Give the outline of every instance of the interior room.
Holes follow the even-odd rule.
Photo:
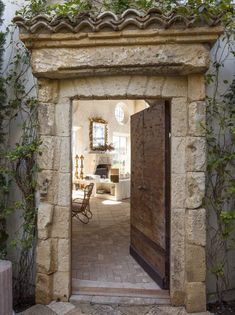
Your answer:
[[[130,208],[131,186],[131,134],[130,120],[132,115],[149,107],[150,106],[143,100],[77,100],[73,102],[72,147],[73,166],[72,171],[73,182],[72,199],[72,289],[74,294],[91,293],[99,294],[118,293],[115,289],[123,289],[127,295],[140,293],[142,289],[153,291],[160,288],[129,254],[130,238]]]

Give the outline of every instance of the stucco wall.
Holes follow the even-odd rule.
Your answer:
[[[210,54],[212,62],[216,60],[221,60],[221,61],[225,59],[224,66],[220,68],[219,84],[217,91],[217,95],[223,95],[229,85],[224,83],[224,79],[231,83],[234,78],[235,72],[235,59],[233,55],[229,53],[227,47],[225,47],[225,42],[220,39],[214,46]],[[229,266],[229,274],[230,288],[235,290],[235,251],[230,253],[229,258],[230,263]],[[207,273],[207,291],[211,299],[213,299],[216,297],[212,294],[216,292],[216,287],[214,275],[213,277],[209,270]],[[208,85],[206,90],[207,96],[212,97],[214,90],[213,85]],[[208,226],[210,225],[215,226],[216,221],[215,216],[211,215],[209,217]],[[235,40],[232,45],[235,50]],[[207,243],[210,244],[210,240],[208,239]],[[212,66],[209,70],[209,73],[212,69]],[[231,294],[229,292],[229,297]],[[235,237],[235,232],[234,235]]]

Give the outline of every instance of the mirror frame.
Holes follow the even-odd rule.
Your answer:
[[[108,122],[103,119],[104,118],[99,117],[89,118],[90,122],[90,128],[89,132],[90,142],[90,147],[91,151],[105,151],[107,150],[108,140]],[[97,123],[104,124],[105,126],[105,135],[104,133],[105,144],[100,146],[96,146],[96,148],[93,144],[94,140],[93,142],[93,123]]]

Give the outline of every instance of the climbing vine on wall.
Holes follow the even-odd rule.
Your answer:
[[[15,305],[22,303],[27,299],[34,294],[33,282],[34,264],[34,254],[36,234],[36,225],[37,213],[35,196],[36,188],[36,178],[38,170],[36,159],[36,154],[40,153],[39,149],[41,142],[37,132],[38,125],[37,112],[37,106],[38,104],[35,92],[35,85],[30,74],[30,56],[28,52],[20,41],[15,39],[16,26],[9,26],[6,32],[6,36],[9,40],[7,46],[10,50],[8,55],[9,59],[3,73],[4,86],[6,87],[7,96],[3,106],[1,106],[1,117],[0,132],[2,136],[2,144],[0,154],[1,162],[0,177],[3,184],[1,193],[9,193],[11,185],[17,185],[19,192],[19,200],[1,203],[1,218],[4,223],[11,213],[19,213],[18,219],[21,223],[18,230],[11,237],[11,246],[15,246],[17,255],[16,261],[13,261],[14,293],[14,297]],[[0,244],[2,244],[1,258],[4,258],[6,254],[6,248],[5,243],[7,236],[6,224],[0,226]],[[12,136],[16,137],[16,141],[10,144]],[[14,130],[17,124],[19,127],[14,135]]]
[[[235,266],[229,263],[229,256],[235,249],[235,78],[230,82],[225,78],[222,82],[221,77],[221,73],[228,57],[235,57],[235,42],[233,27],[229,27],[223,38],[217,44],[214,55],[215,59],[206,78],[210,94],[207,98],[207,137],[208,153],[207,176],[207,186],[206,207],[208,210],[208,236],[207,258],[209,270],[215,279],[217,298],[222,306],[225,292],[230,286],[230,272]]]

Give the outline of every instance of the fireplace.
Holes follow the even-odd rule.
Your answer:
[[[108,178],[109,176],[109,170],[111,166],[110,164],[98,164],[95,171],[95,175],[99,175],[102,178]]]

